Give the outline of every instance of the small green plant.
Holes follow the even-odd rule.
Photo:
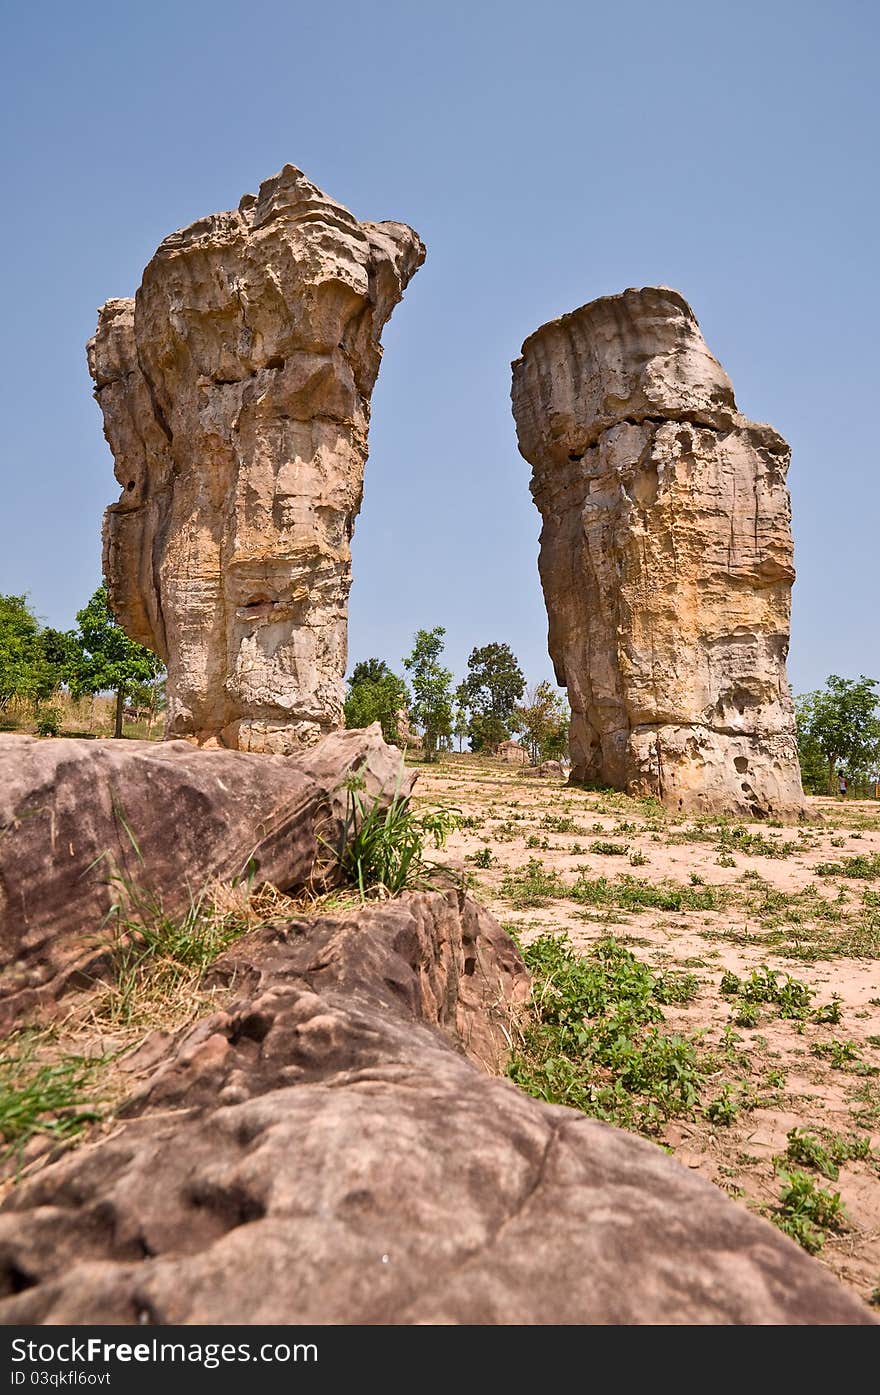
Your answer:
[[[871,1156],[870,1138],[855,1136],[847,1137],[837,1133],[829,1133],[824,1142],[799,1127],[788,1131],[785,1161],[814,1169],[830,1180],[837,1181],[839,1174],[839,1167],[846,1162],[866,1160]]]
[[[706,1106],[705,1113],[710,1122],[727,1126],[735,1122],[739,1115],[740,1109],[732,1094],[730,1085],[725,1085],[719,1095]]]
[[[543,864],[538,858],[530,858],[525,868],[508,871],[502,879],[501,892],[519,908],[543,906],[550,900],[563,895],[565,888],[557,872],[545,869]]]
[[[695,999],[699,991],[699,981],[693,973],[676,972],[665,970],[655,976],[653,992],[656,999],[664,1005],[689,1003]]]
[[[813,1020],[818,1023],[832,1025],[840,1024],[841,1018],[841,1000],[838,994],[833,994],[831,1002],[819,1006],[813,1012]]]
[[[844,877],[854,879],[872,880],[880,877],[880,852],[872,855],[860,854],[846,858],[837,863],[833,862],[819,864],[816,868],[817,875],[825,877]]]
[[[637,849],[629,855],[629,864],[634,867],[647,865],[648,859],[642,850]]]
[[[756,1003],[739,1001],[733,1016],[734,1024],[743,1028],[755,1028],[760,1022],[760,1012]]]
[[[444,845],[450,833],[459,827],[461,816],[458,810],[439,807],[415,811],[398,787],[389,803],[378,797],[369,805],[364,800],[364,778],[356,774],[346,781],[346,812],[339,857],[340,866],[347,877],[357,884],[363,901],[368,889],[383,889],[393,896],[407,888],[424,884],[430,869],[423,856],[426,843],[430,840],[438,850]]]
[[[62,714],[60,708],[53,706],[39,708],[36,718],[36,733],[42,737],[60,737],[62,726]]]
[[[715,888],[682,886],[672,883],[653,884],[625,874],[614,880],[603,877],[592,879],[582,872],[579,879],[567,894],[575,901],[592,906],[612,906],[635,912],[653,908],[667,911],[714,910],[720,903]]]
[[[0,1153],[0,1158],[5,1159],[22,1150],[26,1143],[37,1134],[45,1134],[59,1141],[67,1141],[75,1137],[100,1115],[97,1106],[86,1098],[98,1061],[75,1056],[68,1056],[50,1063],[41,1063],[34,1059],[32,1047],[26,1046],[17,1054],[8,1050],[0,1059],[0,1136],[4,1146]]]
[[[595,840],[589,844],[589,852],[595,854],[611,856],[625,856],[629,850],[628,845],[615,843],[610,841]]]
[[[822,1248],[828,1231],[843,1231],[847,1225],[847,1217],[838,1191],[833,1193],[818,1186],[808,1174],[798,1169],[780,1172],[781,1186],[779,1202],[770,1219],[809,1253],[816,1254]]]
[[[477,868],[484,869],[489,869],[495,864],[497,860],[489,847],[487,846],[480,849],[475,853],[468,856],[466,860],[471,861]]]
[[[850,1064],[861,1060],[857,1042],[851,1041],[844,1041],[833,1039],[831,1041],[819,1043],[813,1043],[810,1049],[813,1055],[827,1059],[831,1067],[837,1069],[844,1069]]]
[[[569,833],[581,833],[582,831],[570,816],[548,814],[541,819],[541,827],[549,831],[562,834]]]
[[[716,865],[728,868],[737,866],[735,858],[725,851],[720,854],[716,860]]]
[[[747,979],[741,980],[731,972],[725,972],[720,982],[720,991],[723,996],[737,997],[741,1003],[752,1004],[764,1003],[776,1005],[780,1017],[804,1021],[809,1015],[814,991],[801,981],[762,965],[759,969],[753,970]]]
[[[535,834],[531,834],[526,837],[526,848],[532,850],[541,850],[545,851],[549,849],[549,840],[545,837]]]
[[[829,1149],[816,1138],[800,1128],[794,1128],[787,1133],[786,1161],[802,1167],[813,1168],[832,1181],[836,1181],[839,1175],[839,1168]]]

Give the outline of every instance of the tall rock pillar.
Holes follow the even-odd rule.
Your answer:
[[[653,286],[599,299],[542,327],[527,339],[513,367],[513,408],[521,453],[533,468],[532,492],[543,519],[539,565],[549,619],[549,647],[559,684],[567,688],[571,709],[572,780],[609,785],[633,794],[655,794],[672,808],[749,816],[794,816],[804,810],[792,704],[786,677],[793,556],[786,475],[791,451],[774,429],[739,415],[729,377],[707,348],[689,305],[675,290]]]
[[[424,246],[411,228],[397,222],[361,223],[289,165],[232,211],[209,216],[166,238],[148,265],[136,298],[107,301],[88,349],[89,366],[122,493],[104,516],[104,569],[114,610],[128,635],[158,652],[168,667],[168,735],[255,751],[287,752],[342,724],[351,534],[361,503],[371,395],[381,359],[380,332],[424,257]]]

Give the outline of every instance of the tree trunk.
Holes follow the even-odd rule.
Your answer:
[[[114,738],[119,739],[123,737],[123,713],[125,693],[124,686],[117,689],[116,697],[115,724]]]
[[[834,775],[835,757],[829,757],[829,795],[834,797],[837,792],[835,788]]]

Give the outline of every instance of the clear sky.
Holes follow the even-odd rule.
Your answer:
[[[880,472],[878,468],[878,7],[874,0],[588,0],[428,1],[169,0],[6,3],[2,28],[4,334],[0,592],[28,592],[45,621],[66,628],[100,579],[100,513],[118,494],[83,356],[101,301],[132,292],[161,237],[205,214],[230,207],[289,160],[362,219],[409,221],[427,242],[428,258],[385,332],[386,355],[375,394],[365,498],[355,537],[349,660],[378,655],[397,665],[417,627],[447,626],[449,661],[460,675],[474,644],[510,642],[532,680],[548,675],[545,617],[536,566],[538,523],[509,408],[510,361],[534,327],[595,297],[633,285],[670,283],[691,301],[710,346],[732,376],[741,411],[772,423],[790,440],[797,568],[790,673],[796,691],[819,685],[828,673],[880,675]]]

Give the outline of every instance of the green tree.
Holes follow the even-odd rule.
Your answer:
[[[476,751],[493,747],[510,737],[516,706],[525,689],[525,678],[516,658],[507,644],[492,643],[480,648],[474,648],[468,660],[468,673],[464,686],[471,714],[470,732],[472,749]]]
[[[425,759],[430,762],[437,760],[440,744],[451,737],[453,698],[451,686],[453,673],[439,663],[444,646],[445,627],[436,627],[431,630],[421,629],[415,634],[413,651],[403,662],[410,674],[413,694],[411,714],[422,730]]]
[[[833,674],[827,678],[825,689],[806,694],[796,700],[797,733],[804,780],[807,784],[820,758],[824,761],[829,793],[835,793],[834,776],[837,766],[845,767],[852,777],[880,760],[880,717],[878,713],[878,682],[863,675],[857,680],[849,680]]]
[[[526,692],[524,702],[515,709],[519,727],[533,763],[563,756],[567,748],[570,716],[567,703],[554,689],[549,681],[544,680]]]
[[[404,680],[393,673],[385,661],[373,658],[357,663],[348,681],[348,692],[344,708],[346,728],[362,728],[376,721],[380,722],[385,740],[391,742],[398,740],[398,713],[409,705],[409,694]]]
[[[59,690],[67,679],[75,648],[72,636],[54,629],[41,627],[25,596],[0,596],[0,709],[5,709],[12,702],[24,703],[35,709]]]
[[[121,738],[125,698],[134,685],[156,682],[164,667],[155,653],[128,638],[116,620],[110,608],[106,586],[102,584],[95,592],[85,607],[77,613],[78,628],[76,635],[78,653],[70,677],[71,691],[77,696],[110,690],[116,693],[115,738]]]

